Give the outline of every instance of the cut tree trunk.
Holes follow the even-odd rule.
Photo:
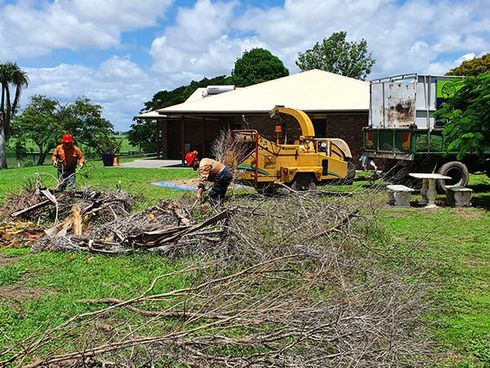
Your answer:
[[[6,169],[7,167],[6,154],[5,149],[6,151],[6,140],[5,133],[1,118],[0,119],[0,169]]]
[[[45,152],[43,152],[41,151],[37,162],[37,166],[41,166],[43,165],[45,160],[48,153],[47,151]]]

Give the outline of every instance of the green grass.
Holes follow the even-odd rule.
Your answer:
[[[0,288],[4,285],[14,285],[34,292],[35,298],[23,298],[21,292],[13,293],[11,300],[0,299],[0,347],[5,347],[10,339],[18,341],[39,329],[45,329],[61,323],[68,318],[83,312],[100,308],[101,305],[79,303],[77,300],[105,296],[119,298],[129,298],[139,295],[151,282],[157,276],[184,268],[184,263],[171,262],[164,258],[151,255],[134,255],[130,257],[109,257],[79,253],[53,253],[43,252],[33,255],[26,249],[20,250],[4,250],[0,253],[2,257],[17,256],[16,261],[0,268]],[[162,292],[186,286],[187,282],[183,275],[166,277],[156,284],[154,292]]]
[[[393,247],[392,256],[386,260],[386,266],[395,269],[409,267],[418,275],[417,281],[430,285],[429,298],[431,312],[426,316],[436,343],[435,349],[447,357],[442,365],[449,367],[490,367],[490,179],[480,175],[471,177],[470,185],[475,189],[474,207],[457,209],[444,207],[429,211],[420,208],[398,209],[387,206],[380,209],[380,220],[382,232],[377,239],[381,244]],[[75,302],[79,298],[114,297],[130,297],[142,291],[156,275],[184,267],[184,263],[175,263],[154,255],[134,255],[127,257],[110,257],[76,253],[52,253],[44,252],[33,254],[27,249],[5,249],[0,247],[0,257],[20,257],[14,261],[0,266],[0,286],[11,285],[39,291],[35,297],[15,301],[0,299],[0,349],[11,339],[18,340],[41,327],[56,325],[68,317],[96,307]],[[78,184],[113,188],[120,179],[124,190],[144,196],[140,208],[161,199],[182,196],[183,192],[152,186],[152,181],[196,178],[196,173],[188,169],[143,169],[105,168],[96,163],[88,166],[87,177],[78,176]],[[7,192],[17,191],[38,171],[49,186],[55,170],[47,166],[5,170],[0,172],[0,202]],[[165,290],[191,282],[180,276],[164,280],[157,288]],[[351,186],[327,188],[353,192],[363,189],[369,183],[360,181]]]

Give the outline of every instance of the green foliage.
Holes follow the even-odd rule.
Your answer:
[[[156,110],[177,104],[182,103],[186,100],[199,88],[206,87],[210,85],[223,85],[232,83],[231,78],[227,76],[219,76],[210,79],[206,78],[199,81],[193,81],[188,85],[179,87],[170,91],[165,90],[157,92],[150,101],[146,102],[144,107],[139,113],[143,113]],[[157,138],[156,140],[157,128],[156,121],[148,119],[135,119],[128,133],[128,137],[129,141],[132,145],[139,146],[144,152],[149,153],[156,152],[156,148]]]
[[[156,136],[157,130],[157,125],[156,120],[142,119],[136,119],[129,130],[128,135],[129,142],[133,145],[139,146],[142,151],[146,153],[152,153],[157,151],[157,140]]]
[[[232,76],[234,84],[240,87],[244,87],[282,77],[288,76],[289,72],[280,59],[272,54],[270,51],[260,48],[257,48],[247,51],[235,62],[234,69],[232,72]]]
[[[60,120],[66,132],[68,132],[73,135],[76,141],[84,144],[95,149],[98,153],[106,153],[107,147],[114,147],[116,144],[113,138],[113,126],[109,121],[102,117],[102,106],[90,103],[90,99],[85,97],[80,97],[74,102],[64,107],[60,116]]]
[[[314,69],[318,69],[334,73],[345,76],[364,80],[371,71],[372,66],[374,65],[375,61],[368,52],[366,39],[362,39],[358,42],[350,42],[346,41],[346,32],[334,32],[329,38],[324,38],[321,43],[316,43],[313,48],[309,49],[304,52],[300,52],[296,64],[302,71]]]
[[[472,76],[487,72],[490,72],[490,54],[486,54],[481,57],[470,60],[464,61],[461,65],[450,70],[446,75],[467,76]]]
[[[70,133],[74,138],[77,144],[82,143],[100,153],[115,153],[120,145],[113,137],[113,127],[111,123],[102,117],[102,109],[100,105],[92,104],[88,98],[80,97],[73,103],[62,105],[55,100],[42,95],[34,95],[22,113],[14,121],[14,136],[21,141],[32,140],[37,146],[40,156],[37,165],[42,165],[47,154],[55,148],[64,133]]]
[[[46,156],[57,144],[64,130],[59,121],[59,116],[61,113],[61,108],[56,100],[40,95],[34,95],[22,113],[13,119],[13,136],[17,137],[16,144],[16,148],[22,141],[22,143],[29,139],[35,143],[40,154],[38,165],[42,165]]]
[[[469,153],[479,154],[490,148],[490,122],[487,117],[490,116],[490,73],[488,72],[475,76],[471,76],[464,79],[453,81],[454,87],[457,91],[437,112],[437,116],[444,124],[444,135],[445,139],[448,144],[448,151],[457,152],[458,159]]]

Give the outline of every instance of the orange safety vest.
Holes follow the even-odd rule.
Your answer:
[[[79,148],[73,145],[69,148],[65,148],[62,143],[55,148],[55,149],[51,158],[51,161],[61,163],[63,166],[72,168],[76,167],[77,163],[84,163],[84,159],[83,154]]]

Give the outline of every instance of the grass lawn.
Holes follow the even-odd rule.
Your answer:
[[[446,358],[442,366],[453,367],[489,367],[490,362],[490,180],[486,176],[472,176],[470,185],[475,189],[474,207],[457,209],[446,207],[430,210],[418,208],[396,209],[387,205],[380,210],[380,220],[383,230],[380,242],[393,248],[392,257],[386,260],[386,267],[411,267],[421,275],[419,279],[431,288],[429,294],[432,311],[427,316],[438,349]],[[128,297],[141,293],[155,276],[185,267],[186,262],[176,263],[154,255],[134,255],[127,257],[110,257],[80,253],[30,253],[29,249],[8,249],[0,247],[0,291],[0,333],[0,350],[12,340],[18,340],[39,328],[55,325],[70,316],[95,307],[77,303],[76,299],[102,297]],[[164,198],[182,196],[184,192],[152,186],[152,181],[195,178],[195,173],[189,169],[148,169],[104,168],[97,165],[86,168],[88,177],[78,176],[78,184],[114,187],[121,179],[123,189],[145,198],[140,201],[140,208]],[[40,173],[48,186],[52,184],[50,176],[56,172],[51,166],[11,169],[0,172],[0,203],[8,192],[18,191],[36,172]],[[166,290],[192,282],[181,275],[167,278],[158,286],[159,290]],[[365,190],[365,182],[357,182],[352,186],[341,189],[350,191]]]

